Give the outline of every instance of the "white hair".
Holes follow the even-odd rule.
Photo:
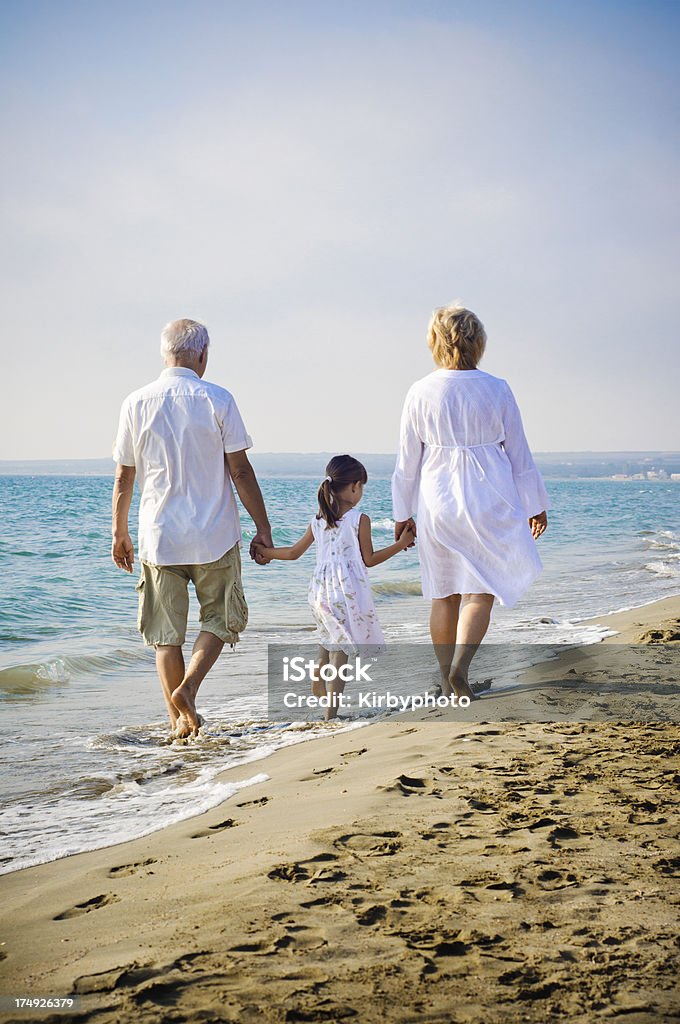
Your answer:
[[[178,357],[199,357],[209,344],[209,337],[207,329],[202,323],[189,319],[180,319],[171,322],[165,326],[161,334],[161,353],[163,357],[171,356]]]

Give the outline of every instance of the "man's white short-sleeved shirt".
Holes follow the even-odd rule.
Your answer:
[[[115,462],[135,468],[141,496],[139,514],[139,555],[142,560],[157,565],[201,564],[215,561],[241,540],[240,523],[225,454],[250,448],[252,444],[234,399],[227,390],[203,380],[190,368],[172,367],[164,370],[156,381],[132,393],[123,402],[113,455]]]

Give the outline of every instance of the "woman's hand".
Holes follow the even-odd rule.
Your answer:
[[[407,522],[396,543],[400,544],[403,550],[414,546],[416,537],[415,532],[415,527],[411,525]]]
[[[547,527],[548,520],[546,511],[543,511],[535,516],[529,518],[528,520],[532,535],[534,540],[538,539]]]
[[[412,517],[404,521],[399,521],[395,522],[395,542],[399,541],[404,530],[408,529],[412,533],[413,537],[409,544],[405,547],[411,547],[415,545],[415,539],[417,535],[416,524]]]

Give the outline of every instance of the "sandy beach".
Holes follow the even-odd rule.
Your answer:
[[[680,603],[680,596],[596,620],[618,632],[593,648],[570,651],[528,672],[514,693],[477,701],[465,723],[438,710],[417,721],[395,718],[284,749],[254,766],[270,778],[241,792],[220,807],[142,839],[14,873],[0,878],[3,912],[0,978],[6,1020],[48,1019],[54,1011],[13,1011],[7,997],[76,997],[74,1009],[54,1019],[113,1021],[374,1022],[494,1022],[624,1020],[629,1024],[678,1020],[678,756]],[[252,764],[225,772],[225,780],[238,781],[255,775]]]

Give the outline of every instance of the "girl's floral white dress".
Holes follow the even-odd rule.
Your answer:
[[[329,650],[341,650],[348,655],[376,654],[384,650],[384,638],[375,609],[366,567],[363,561],[359,544],[358,532],[361,513],[356,506],[342,517],[335,528],[329,528],[324,519],[311,518],[311,527],[316,545],[316,567],[310,583],[308,598],[317,626],[317,639],[320,645]]]

